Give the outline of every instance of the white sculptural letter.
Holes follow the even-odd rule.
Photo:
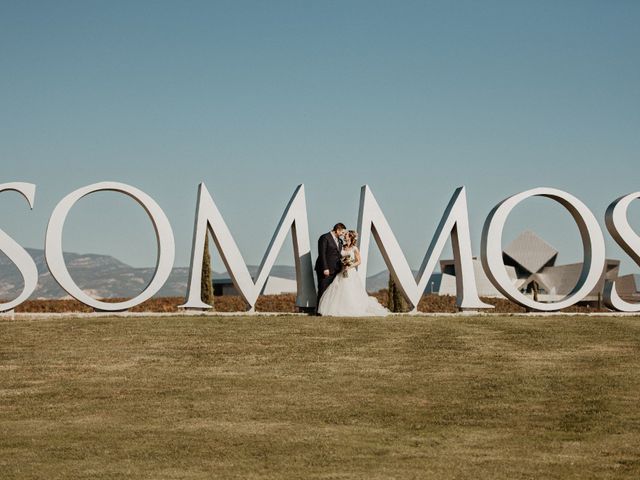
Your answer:
[[[398,287],[416,311],[418,303],[424,292],[448,237],[451,235],[455,263],[457,296],[456,305],[461,308],[473,309],[480,308],[493,308],[493,306],[482,302],[478,295],[473,266],[465,187],[459,187],[454,193],[444,213],[427,251],[419,271],[417,282],[403,253],[383,213],[368,186],[364,185],[361,190],[358,229],[360,233],[359,246],[362,260],[358,270],[363,282],[366,282],[369,245],[372,231],[375,240],[388,268]]]
[[[4,303],[0,303],[0,312],[11,310],[25,301],[33,292],[37,286],[38,274],[37,268],[33,260],[26,250],[0,228],[0,249],[16,266],[19,270],[24,280],[24,285],[22,291],[14,300]],[[34,184],[18,182],[0,184],[0,192],[10,190],[20,193],[27,201],[31,209],[33,209],[35,192],[36,187]]]
[[[640,192],[636,192],[621,197],[610,204],[605,215],[605,221],[607,229],[618,245],[632,258],[636,265],[640,266],[640,237],[631,227],[629,223],[627,213],[630,203],[636,199],[640,199]],[[607,281],[605,285],[604,296],[605,304],[609,307],[624,312],[640,312],[640,304],[636,304],[630,303],[620,298],[615,286],[615,282]]]
[[[204,309],[212,307],[201,300],[201,274],[205,235],[210,232],[233,283],[239,293],[249,305],[249,310],[253,311],[259,295],[263,289],[288,232],[291,227],[295,261],[297,288],[296,305],[300,307],[315,307],[316,297],[311,257],[304,185],[298,185],[283,214],[260,265],[255,282],[252,278],[245,262],[219,210],[203,182],[199,186],[193,237],[189,279],[186,302],[180,307],[187,308]]]
[[[575,304],[591,292],[599,280],[603,271],[605,259],[605,246],[602,232],[594,215],[580,200],[566,192],[557,189],[541,187],[525,191],[507,198],[494,207],[485,221],[482,234],[481,249],[481,261],[486,274],[496,288],[509,299],[532,310],[549,311],[559,310]],[[512,283],[508,276],[503,262],[502,249],[502,239],[504,226],[508,216],[515,206],[526,199],[536,196],[541,196],[554,200],[567,209],[578,226],[582,241],[584,261],[580,277],[575,287],[568,295],[558,302],[544,303],[536,301],[518,290]]]
[[[173,233],[168,219],[158,204],[149,196],[137,188],[122,183],[112,182],[101,182],[78,189],[64,197],[55,208],[48,223],[45,242],[45,256],[50,272],[65,291],[81,302],[97,310],[108,311],[122,311],[133,307],[152,297],[162,287],[172,271],[175,253],[175,246]],[[112,303],[97,300],[85,293],[75,282],[70,275],[65,263],[63,255],[62,238],[64,223],[69,212],[75,203],[83,197],[97,191],[113,191],[125,194],[132,198],[144,208],[152,222],[156,233],[158,251],[155,271],[152,279],[146,288],[137,296],[127,301]]]

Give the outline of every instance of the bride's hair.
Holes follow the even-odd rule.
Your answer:
[[[345,236],[347,240],[347,244],[346,246],[350,248],[351,247],[355,246],[358,236],[357,232],[354,230],[349,230],[345,235]]]

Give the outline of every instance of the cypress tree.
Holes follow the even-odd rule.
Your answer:
[[[395,283],[391,275],[389,275],[388,284],[388,292],[387,307],[391,312],[395,312],[395,297],[394,292],[396,288]]]
[[[213,306],[214,299],[212,279],[211,258],[209,249],[208,232],[205,235],[205,239],[203,259],[202,267],[201,286],[201,300],[206,303]]]
[[[404,297],[394,281],[392,276],[390,273],[389,277],[388,290],[388,300],[387,305],[388,309],[392,312],[404,312],[408,309]]]

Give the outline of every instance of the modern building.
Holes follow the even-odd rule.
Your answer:
[[[297,292],[297,284],[295,279],[291,279],[274,276],[269,276],[261,295],[271,295]],[[232,281],[229,277],[224,277],[222,278],[214,278],[213,283],[214,296],[231,295],[239,295]]]
[[[628,275],[619,276],[616,280],[616,289],[619,295],[625,300],[634,303],[640,303],[640,274],[626,274]]]
[[[583,264],[579,263],[556,265],[558,251],[532,231],[524,231],[503,250],[503,261],[514,286],[522,292],[537,296],[538,301],[547,302],[556,301],[570,294],[577,283],[581,273]],[[634,295],[640,297],[638,277],[633,275],[618,278],[620,260],[607,259],[598,283],[582,303],[596,303],[602,300],[606,280],[619,280],[616,287],[623,298],[634,298]],[[454,260],[443,260],[441,263],[442,279],[438,293],[442,295],[456,295],[455,270]],[[502,294],[493,286],[485,274],[480,261],[474,257],[474,268],[478,290],[480,296],[504,298]]]
[[[456,285],[455,264],[454,260],[442,260],[440,264],[442,275],[439,283],[439,287],[434,293],[441,295],[456,295]],[[473,260],[473,265],[477,289],[480,296],[487,297],[492,297],[503,298],[503,296],[493,285],[489,279],[485,274],[480,260],[474,257]],[[506,266],[507,272],[513,284],[518,289],[524,281],[517,277],[515,268],[512,266]],[[431,293],[428,289],[426,293]]]

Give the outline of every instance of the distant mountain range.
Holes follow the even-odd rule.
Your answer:
[[[66,253],[64,255],[68,270],[78,285],[89,294],[97,298],[131,297],[142,291],[151,279],[154,269],[132,267],[109,255]],[[51,299],[68,298],[67,294],[57,283],[48,270],[42,249],[25,248],[35,261],[39,274],[38,285],[31,299]],[[16,266],[0,251],[0,299],[8,299],[16,297],[23,285],[22,277]],[[189,267],[174,267],[166,283],[155,297],[186,296]],[[367,291],[374,292],[387,287],[389,274],[386,270],[367,278]],[[275,265],[271,272],[272,276],[290,279],[295,279],[295,270],[294,266]],[[214,279],[228,278],[227,272],[214,272]],[[257,274],[258,266],[250,265],[249,270],[252,275]]]

